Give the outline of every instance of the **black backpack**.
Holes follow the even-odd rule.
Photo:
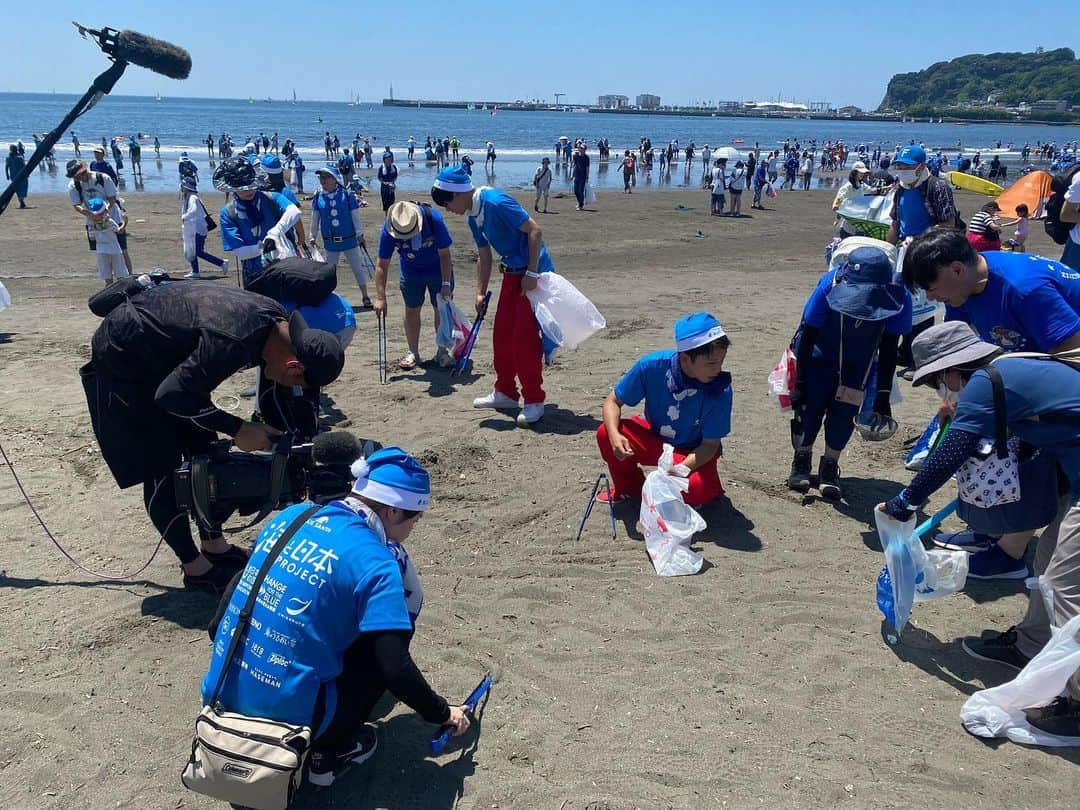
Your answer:
[[[1051,183],[1051,194],[1045,206],[1045,215],[1044,228],[1047,235],[1056,243],[1060,245],[1065,245],[1069,238],[1069,234],[1074,226],[1072,223],[1063,223],[1060,218],[1065,201],[1064,196],[1080,168],[1080,161],[1065,170],[1054,176]]]
[[[259,275],[247,283],[247,289],[278,301],[289,301],[301,306],[314,306],[320,303],[335,290],[337,281],[336,271],[330,264],[301,257],[287,257],[271,264]]]

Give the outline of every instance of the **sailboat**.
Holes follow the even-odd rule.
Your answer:
[[[296,94],[295,88],[294,90],[293,88],[292,95],[292,103],[295,104],[297,103]]]
[[[158,102],[162,102],[163,99],[162,98],[159,92],[157,93],[156,94],[156,101]]]

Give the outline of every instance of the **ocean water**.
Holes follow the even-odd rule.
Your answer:
[[[599,138],[607,138],[613,150],[636,149],[641,135],[648,135],[656,147],[676,137],[681,146],[728,145],[740,138],[737,149],[776,149],[786,138],[803,143],[840,139],[850,146],[862,144],[890,149],[913,140],[955,155],[958,140],[967,154],[981,148],[987,160],[993,151],[1015,166],[1022,144],[1051,141],[1059,144],[1080,139],[1080,127],[988,124],[945,124],[750,118],[613,115],[564,112],[527,112],[385,107],[378,103],[308,102],[137,97],[109,95],[72,126],[84,145],[99,142],[104,137],[141,135],[143,179],[136,184],[125,154],[123,193],[176,191],[177,185],[176,160],[185,149],[200,168],[200,186],[208,189],[212,170],[204,142],[210,132],[216,141],[224,129],[240,148],[250,137],[277,132],[280,144],[290,137],[298,144],[308,169],[304,183],[309,189],[314,181],[312,170],[324,162],[323,134],[330,130],[346,147],[357,132],[370,138],[377,162],[384,146],[392,148],[400,169],[398,189],[410,192],[428,191],[436,170],[422,160],[425,137],[459,137],[463,151],[475,159],[474,178],[506,188],[530,188],[532,175],[542,155],[551,155],[558,136],[587,139],[593,163],[591,183],[598,188],[621,188],[621,172],[599,163],[594,145]],[[32,150],[34,133],[43,134],[56,126],[78,97],[59,94],[0,94],[0,145],[22,141]],[[57,171],[36,171],[30,182],[31,194],[60,192],[67,189],[62,167],[75,153],[67,131],[56,147]],[[688,178],[681,164],[667,177],[639,177],[638,188],[698,186],[701,158]],[[493,141],[498,156],[494,177],[484,178],[485,142]],[[410,135],[418,140],[417,163],[407,165],[405,146]],[[561,171],[556,173],[552,192],[570,188],[569,179]],[[815,187],[832,186],[843,178],[815,178]],[[155,135],[161,140],[161,161],[155,160],[152,144]]]

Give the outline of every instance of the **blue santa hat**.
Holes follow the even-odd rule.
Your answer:
[[[674,326],[674,335],[677,351],[684,352],[707,344],[727,335],[717,318],[706,312],[698,312],[679,319]]]
[[[434,188],[450,192],[459,193],[472,191],[474,187],[470,176],[461,166],[455,167],[448,167],[439,172],[433,184]]]
[[[266,154],[261,158],[261,163],[267,174],[282,174],[282,166],[279,158],[272,154]]]
[[[353,463],[351,470],[356,479],[351,493],[378,503],[412,511],[426,511],[430,504],[430,481],[428,473],[418,461],[399,447],[391,446],[379,450]]]

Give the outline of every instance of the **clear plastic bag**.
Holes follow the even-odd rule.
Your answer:
[[[768,376],[769,396],[784,412],[792,409],[790,395],[796,381],[796,357],[791,348],[786,347],[780,359]]]
[[[914,602],[922,602],[956,593],[964,587],[968,571],[968,556],[966,552],[937,549],[928,552],[923,547],[920,537],[916,534],[914,516],[902,524],[878,509],[874,513],[876,527],[884,551],[886,564],[878,578],[877,601],[882,614],[895,631],[896,638],[889,637],[890,643],[895,643],[907,622]]]
[[[1047,705],[1062,693],[1068,680],[1080,667],[1080,616],[1075,616],[1062,627],[1054,630],[1051,639],[1014,679],[1004,684],[974,693],[964,704],[959,715],[966,730],[973,735],[986,738],[1003,737],[1022,744],[1056,747],[1080,745],[1080,738],[1055,736],[1034,728],[1028,722],[1023,710]]]
[[[0,284],[0,311],[4,310],[12,305],[12,300],[9,293],[1,281]]]
[[[544,323],[557,325],[559,334],[544,332],[551,340],[568,349],[574,349],[590,336],[606,326],[606,321],[590,300],[585,296],[569,281],[556,272],[540,273],[536,288],[527,294],[535,312],[541,306],[545,307]]]
[[[696,574],[700,571],[704,561],[703,557],[689,548],[693,535],[707,527],[699,513],[684,502],[683,497],[689,486],[688,479],[675,477],[667,473],[673,465],[673,447],[665,443],[657,468],[647,476],[642,491],[642,501],[639,513],[639,526],[644,535],[647,551],[659,576],[675,576]]]
[[[437,331],[436,340],[438,346],[450,350],[455,359],[459,359],[468,341],[471,332],[472,324],[464,313],[453,300],[439,294],[437,301],[440,320],[439,327]]]
[[[584,203],[587,205],[593,205],[597,203],[597,196],[590,183],[586,183],[584,194]]]

